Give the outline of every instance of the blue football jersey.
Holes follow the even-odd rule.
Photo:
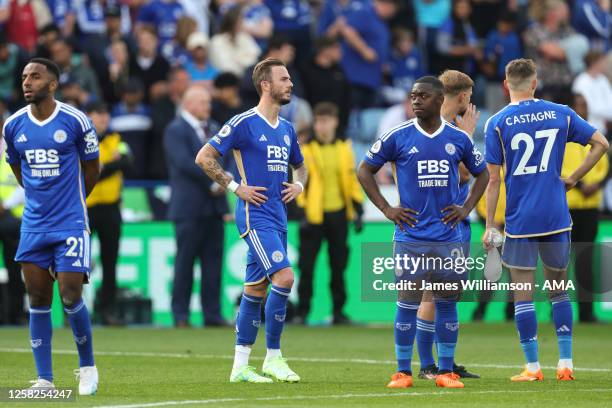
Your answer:
[[[42,122],[37,120],[31,113],[29,105],[9,117],[3,126],[3,134],[7,148],[7,162],[12,165],[20,164],[26,199],[22,223],[22,232],[44,232],[81,229],[88,230],[88,222],[84,179],[80,162],[98,158],[99,150],[97,136],[89,119],[81,112],[69,105],[56,101],[56,108],[50,117]]]
[[[222,155],[232,151],[239,171],[242,185],[266,187],[267,191],[261,193],[267,196],[267,201],[259,207],[238,199],[236,210],[236,222],[241,236],[246,235],[250,229],[271,229],[279,231],[287,231],[287,212],[286,207],[282,200],[281,191],[286,188],[282,183],[288,181],[288,165],[298,166],[303,163],[303,157],[297,139],[296,133],[291,123],[280,117],[275,125],[271,124],[254,108],[230,119],[208,143]]]
[[[560,177],[566,142],[575,142],[584,145],[588,142],[596,130],[567,106],[536,99],[532,99],[510,104],[490,118],[485,125],[486,161],[492,164],[505,166],[506,200],[505,230],[507,236],[515,238],[545,235],[571,230],[571,219],[567,203],[565,186]]]
[[[457,228],[452,228],[442,222],[444,208],[452,204],[464,204],[459,201],[459,163],[463,162],[473,175],[479,175],[485,168],[484,157],[474,145],[468,134],[445,121],[435,133],[429,134],[420,127],[415,118],[396,127],[380,137],[372,146],[364,159],[366,163],[376,167],[382,166],[386,162],[392,162],[396,184],[398,188],[401,207],[413,209],[419,213],[415,216],[418,221],[415,227],[404,225],[404,232],[396,225],[394,240],[400,242],[461,242],[461,235]]]

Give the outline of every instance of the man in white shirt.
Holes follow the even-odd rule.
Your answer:
[[[612,123],[612,87],[609,80],[605,75],[606,67],[606,58],[604,54],[599,51],[590,51],[585,57],[585,62],[587,67],[586,71],[577,76],[573,83],[572,89],[573,93],[583,95],[586,100],[588,109],[588,122],[590,123],[605,135],[608,133],[608,128]]]

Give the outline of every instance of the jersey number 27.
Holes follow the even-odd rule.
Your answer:
[[[511,140],[511,146],[512,150],[519,150],[522,141],[525,145],[525,149],[513,174],[515,176],[530,174],[534,174],[538,172],[543,172],[547,171],[549,161],[552,149],[559,129],[548,129],[544,130],[539,130],[535,132],[535,139],[539,139],[546,138],[546,142],[540,162],[539,166],[534,165],[526,166],[534,152],[535,141],[533,137],[526,133],[519,133],[513,136]]]

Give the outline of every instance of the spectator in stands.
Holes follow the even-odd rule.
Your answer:
[[[46,0],[50,12],[52,17],[53,23],[56,27],[61,27],[62,29],[61,36],[69,38],[75,33],[76,11],[73,0]],[[44,56],[37,54],[39,58]]]
[[[0,4],[0,23],[10,42],[15,43],[29,53],[33,53],[36,48],[39,31],[53,20],[48,7],[44,0],[6,0],[4,4]]]
[[[507,63],[522,56],[522,47],[519,35],[516,30],[516,13],[505,9],[501,14],[497,22],[496,29],[490,32],[486,39],[482,68],[487,78],[487,83],[485,99],[488,112],[492,114],[498,111],[507,104],[507,98],[503,86],[503,81],[505,77],[505,67]]]
[[[590,42],[590,48],[603,52],[607,52],[610,48],[612,32],[612,23],[611,4],[610,0],[575,0],[571,20],[573,27],[580,33],[586,36]]]
[[[151,102],[165,93],[165,81],[170,67],[168,63],[158,52],[158,40],[156,32],[153,28],[146,26],[137,31],[137,54],[131,56],[130,67],[130,75],[142,79],[145,89],[145,100]]]
[[[585,57],[586,71],[576,77],[573,83],[572,88],[573,93],[581,95],[586,101],[588,109],[588,122],[605,135],[612,136],[608,129],[612,129],[612,87],[609,80],[604,74],[606,67],[606,61],[605,54],[599,51],[590,51]]]
[[[246,3],[244,11],[244,19],[243,26],[244,30],[254,38],[261,50],[267,49],[269,40],[272,36],[274,25],[269,8],[264,4],[263,0],[246,0]]]
[[[166,43],[162,50],[162,54],[170,64],[172,66],[182,65],[183,67],[190,60],[190,56],[188,48],[188,40],[190,36],[197,32],[197,22],[192,18],[188,16],[182,16],[177,22],[176,34],[172,41]],[[203,35],[208,38],[206,34],[199,32],[199,34]]]
[[[103,33],[95,34],[88,36],[86,47],[93,68],[101,84],[113,83],[112,87],[103,87],[104,100],[113,104],[118,101],[117,85],[122,85],[122,81],[117,79],[124,77],[128,72],[130,52],[135,52],[136,46],[133,37],[129,33],[124,35],[121,31],[121,9],[115,5],[110,5],[104,11],[104,18],[106,29]]]
[[[105,9],[117,9],[120,16],[117,18],[120,28],[120,32],[124,35],[130,34],[132,27],[129,6],[120,0],[106,0],[103,5],[99,0],[80,0],[74,3],[76,4],[77,22],[79,29],[81,42],[80,45],[87,49],[89,39],[100,34],[104,34],[107,29],[107,25]]]
[[[76,57],[73,53],[73,46],[67,39],[58,39],[51,45],[51,53],[53,61],[57,64],[60,69],[60,83],[67,81],[67,77],[70,76],[71,80],[77,82],[86,94],[85,97],[81,98],[80,102],[84,103],[89,100],[101,99],[101,93],[97,78],[93,70],[86,64],[86,59],[81,55]]]
[[[323,102],[315,106],[314,137],[312,141],[302,146],[305,164],[309,171],[309,179],[303,194],[298,197],[298,205],[304,209],[305,219],[300,230],[299,267],[301,273],[298,289],[299,305],[297,315],[299,320],[305,321],[310,310],[315,263],[323,240],[327,240],[328,256],[331,275],[330,291],[333,301],[333,324],[347,324],[349,320],[343,311],[346,300],[346,288],[344,274],[348,261],[349,249],[347,244],[349,222],[354,221],[356,232],[361,232],[362,226],[361,222],[363,195],[355,173],[355,160],[350,141],[342,141],[335,136],[339,124],[337,107],[329,102]]]
[[[99,139],[101,172],[95,187],[88,197],[86,203],[88,208],[89,222],[92,234],[97,233],[100,246],[100,255],[102,266],[102,284],[96,295],[96,313],[99,317],[101,323],[105,325],[117,325],[122,323],[115,308],[117,287],[116,278],[116,269],[118,257],[122,223],[120,207],[123,173],[131,167],[132,157],[128,145],[123,142],[119,133],[109,130],[110,117],[105,104],[97,102],[86,105],[85,109],[93,124]]]
[[[310,56],[311,50],[311,39],[310,28],[312,20],[312,14],[309,2],[306,0],[264,0],[271,13],[274,29],[274,36],[281,34],[289,38],[296,50],[296,62],[298,66],[302,65]]]
[[[139,9],[137,18],[138,30],[143,26],[148,26],[154,29],[157,33],[159,40],[160,47],[162,50],[166,43],[171,42],[175,36],[177,28],[177,22],[185,13],[185,11],[180,3],[176,0],[152,0]]]
[[[469,75],[473,74],[476,66],[474,61],[482,59],[482,51],[478,45],[478,40],[469,20],[472,12],[471,5],[469,0],[453,0],[451,16],[446,21],[439,29],[436,39],[436,48],[437,54],[436,63],[431,66],[431,72],[435,73],[439,73],[447,69],[458,70]]]
[[[78,108],[76,109],[81,109],[88,103],[95,100],[89,93],[84,90],[79,82],[79,79],[74,74],[70,73],[70,74],[62,76],[59,86],[59,92],[57,92],[56,97],[63,102]]]
[[[436,40],[438,29],[449,19],[451,12],[451,0],[414,0],[413,5],[416,16],[416,20],[418,27],[418,37],[421,49],[425,52],[426,66],[429,72],[435,72],[433,69],[435,58],[437,58],[436,49]]]
[[[573,224],[571,238],[575,254],[575,273],[577,284],[579,307],[579,321],[584,322],[591,322],[595,321],[593,313],[593,295],[595,288],[593,280],[593,243],[597,235],[599,220],[599,209],[602,199],[602,189],[607,179],[609,168],[608,156],[604,155],[595,166],[581,180],[574,188],[567,192],[567,199]],[[566,146],[561,175],[566,178],[575,171],[585,158],[590,150],[590,146],[584,146],[574,143],[568,143]],[[574,94],[572,107],[582,118],[590,117],[589,106],[586,99],[580,95]]]
[[[393,29],[392,42],[392,50],[389,57],[388,64],[388,69],[391,81],[390,86],[383,87],[383,95],[387,104],[394,104],[401,103],[405,98],[406,91],[412,88],[414,81],[425,74],[424,62],[421,53],[416,46],[412,32],[400,27]]]
[[[582,54],[582,46],[574,41],[581,41],[573,29],[568,25],[569,19],[569,8],[563,0],[546,0],[542,3],[542,10],[535,16],[540,18],[523,35],[526,57],[533,59],[537,65],[538,73],[539,95],[545,99],[552,100],[563,99],[571,85],[573,76],[570,67],[572,62],[576,65],[578,59],[582,59],[586,50]]]
[[[379,123],[377,134],[377,137],[381,137],[385,133],[400,124],[415,117],[412,107],[410,96],[410,90],[408,90],[405,95],[405,100],[401,103],[388,108],[383,115]]]
[[[234,74],[228,72],[221,74],[215,78],[212,96],[213,96],[211,114],[211,118],[219,124],[225,123],[234,116],[243,112],[247,109],[247,106],[244,104],[240,95],[240,79]]]
[[[163,144],[163,135],[165,130],[169,123],[173,121],[176,116],[182,98],[185,92],[190,85],[190,78],[188,72],[182,67],[173,67],[168,75],[168,90],[167,94],[155,101],[152,106],[152,112],[153,130],[151,148],[151,159],[149,163],[149,177],[156,179],[167,179],[167,169]]]
[[[151,142],[152,121],[150,109],[144,102],[144,86],[141,80],[137,78],[130,78],[126,85],[121,97],[121,101],[112,108],[110,127],[113,131],[118,132],[129,147],[134,157],[134,164],[131,170],[125,172],[125,177],[132,179],[143,179],[146,175],[149,153]]]
[[[44,58],[51,59],[51,47],[53,43],[57,40],[62,37],[60,30],[58,26],[54,24],[48,24],[40,30],[37,47],[36,48],[35,55],[39,57]]]
[[[25,194],[14,175],[10,165],[8,164],[4,155],[0,159],[0,241],[2,248],[3,262],[8,274],[6,285],[7,290],[3,291],[6,295],[2,301],[4,308],[5,314],[0,313],[0,321],[4,319],[4,323],[14,325],[24,325],[27,321],[24,309],[24,302],[25,288],[22,278],[20,264],[14,261],[20,238],[21,219],[23,212],[23,205],[25,201]],[[1,118],[0,125],[5,121]]]
[[[367,6],[357,10],[352,10],[347,13],[345,19],[338,31],[342,39],[342,66],[351,87],[351,108],[367,108],[375,105],[377,98],[377,90],[382,81],[382,70],[383,64],[388,58],[390,39],[390,33],[385,21],[394,16],[397,9],[397,0],[374,0],[371,6]]]
[[[281,60],[286,66],[293,84],[292,94],[303,98],[304,91],[299,72],[294,64],[295,56],[295,48],[288,37],[281,34],[279,34],[270,39],[267,50],[260,56],[260,60],[271,58]],[[259,100],[259,96],[253,84],[252,76],[255,64],[246,69],[242,78],[241,89],[241,94],[247,105],[256,105]]]
[[[312,107],[321,102],[330,102],[336,105],[339,111],[339,125],[338,134],[343,137],[348,121],[350,106],[350,87],[343,70],[339,65],[342,57],[342,51],[338,39],[326,36],[318,39],[315,43],[315,55],[301,68],[301,75],[306,99]]]
[[[117,40],[112,43],[110,47],[110,57],[108,63],[108,72],[107,74],[108,80],[112,86],[104,87],[106,96],[105,100],[116,104],[120,98],[121,92],[124,88],[130,76],[130,68],[129,53],[127,44],[121,40]]]
[[[219,33],[212,37],[210,47],[210,56],[212,64],[218,69],[223,72],[232,72],[241,78],[244,73],[245,69],[255,63],[260,53],[260,49],[252,36],[245,31],[242,27],[243,18],[242,13],[243,10],[241,6],[235,6],[228,11],[223,17],[221,24]]]
[[[220,74],[216,67],[212,65],[209,59],[209,43],[208,36],[200,32],[196,32],[191,34],[187,42],[187,49],[190,54],[190,59],[184,66],[189,74],[192,81],[198,81],[210,91],[212,88],[212,81]]]
[[[21,93],[20,89],[21,85],[20,76],[21,68],[25,58],[22,56],[18,46],[8,41],[4,33],[0,32],[0,99],[11,105],[16,105],[21,98]]]
[[[323,4],[322,9],[317,19],[317,34],[321,37],[325,36],[334,38],[340,36],[340,31],[346,19],[346,15],[353,11],[358,11],[364,7],[364,2],[360,0],[326,0]]]
[[[208,178],[194,162],[194,158],[203,145],[219,130],[219,126],[210,119],[210,95],[204,88],[199,86],[192,86],[186,91],[182,101],[180,113],[165,131],[164,141],[170,177],[169,181],[172,192],[168,218],[174,222],[177,247],[172,295],[172,311],[176,327],[189,327],[189,307],[192,291],[195,259],[199,259],[201,270],[200,298],[206,326],[220,326],[226,324],[220,313],[220,291],[224,235],[224,224],[223,217],[228,211],[225,190]]]
[[[210,0],[179,0],[179,1],[183,8],[185,15],[189,16],[195,20],[197,24],[197,31],[199,31],[208,34],[210,33],[212,28],[209,19],[209,6]]]

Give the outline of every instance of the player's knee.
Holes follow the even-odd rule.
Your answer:
[[[77,303],[81,298],[81,292],[79,287],[75,285],[64,285],[60,290],[60,295],[62,302],[66,307],[70,307]]]
[[[293,271],[289,268],[285,268],[275,273],[272,277],[272,283],[276,286],[284,288],[292,288],[294,283],[294,276]]]
[[[244,288],[244,293],[249,296],[260,297],[262,298],[266,296],[267,283],[259,283],[261,284],[253,285],[245,285]]]
[[[28,293],[29,305],[32,307],[43,307],[51,305],[51,298],[45,291],[29,288]]]

